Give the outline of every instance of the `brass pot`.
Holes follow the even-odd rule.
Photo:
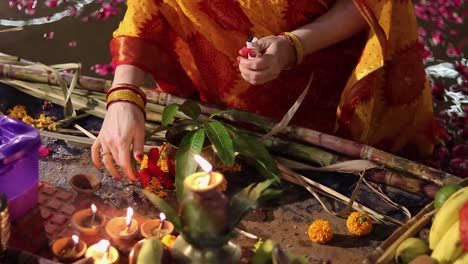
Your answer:
[[[222,246],[213,248],[197,248],[185,241],[182,235],[177,237],[171,251],[172,259],[178,264],[217,264],[221,263],[226,264],[238,264],[240,260],[241,254],[241,250],[240,246],[232,241],[228,242]]]

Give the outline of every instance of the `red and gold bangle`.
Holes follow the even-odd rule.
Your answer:
[[[118,102],[122,102],[122,101],[131,103],[139,107],[140,109],[145,115],[146,117],[145,110],[145,105],[146,105],[142,98],[135,92],[132,90],[124,89],[120,89],[122,90],[117,90],[111,91],[108,94],[106,101],[107,101],[107,109],[113,103]]]
[[[146,97],[143,96],[139,93],[133,89],[127,87],[121,86],[123,87],[114,87],[110,90],[107,92],[106,97],[106,101],[111,94],[116,92],[119,91],[129,91],[135,94],[136,95],[143,101],[144,105],[146,105],[147,101],[146,102]]]
[[[303,49],[302,45],[298,37],[294,34],[290,32],[283,32],[278,34],[281,36],[285,36],[283,37],[287,38],[290,43],[294,48],[296,57],[295,58],[295,62],[294,66],[296,66],[302,63],[303,57],[304,56]]]
[[[132,84],[124,83],[113,84],[112,87],[107,91],[107,95],[113,91],[114,90],[119,88],[121,89],[125,88],[129,90],[136,92],[144,101],[146,105],[147,99],[146,94],[137,86]]]
[[[108,109],[110,105],[112,105],[114,103],[120,102],[124,102],[132,104],[136,106],[141,110],[144,115],[145,121],[146,119],[146,113],[141,107],[141,106],[134,102],[129,100],[123,99],[118,99],[111,101],[107,103],[106,109]]]

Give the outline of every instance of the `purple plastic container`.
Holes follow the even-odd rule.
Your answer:
[[[38,162],[38,149],[41,143],[39,132],[34,128],[18,120],[12,119],[0,114],[0,191],[6,195],[9,201],[10,218],[14,220],[24,215],[37,204],[38,198],[38,183],[39,177],[38,173],[39,169]]]

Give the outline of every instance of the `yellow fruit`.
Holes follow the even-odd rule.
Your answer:
[[[434,250],[439,242],[446,233],[449,228],[458,220],[458,213],[460,209],[468,200],[468,187],[464,187],[453,194],[443,203],[436,215],[432,224],[429,235],[429,247]]]
[[[398,264],[400,260],[404,263],[408,263],[414,260],[417,256],[428,254],[430,250],[426,242],[419,238],[411,237],[402,241],[398,246],[396,250],[395,259]]]
[[[328,221],[321,219],[317,220],[315,220],[309,227],[307,232],[309,237],[313,242],[320,243],[325,243],[329,241],[333,238],[333,232],[331,226],[328,222]]]
[[[461,240],[459,229],[459,220],[456,220],[446,232],[431,254],[431,257],[437,260],[439,264],[453,263],[463,252],[463,244]]]

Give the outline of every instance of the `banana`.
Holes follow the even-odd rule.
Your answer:
[[[453,264],[467,264],[468,262],[468,253],[465,252],[456,259]]]
[[[429,235],[429,245],[430,249],[434,250],[439,242],[447,231],[449,227],[453,225],[453,223],[457,221],[459,217],[458,214],[460,209],[468,199],[468,187],[464,187],[453,194],[445,201],[435,216],[434,220],[431,227]]]
[[[446,232],[432,253],[431,257],[437,260],[439,264],[453,263],[455,259],[463,253],[463,244],[460,237],[459,226],[459,221],[457,220]]]

